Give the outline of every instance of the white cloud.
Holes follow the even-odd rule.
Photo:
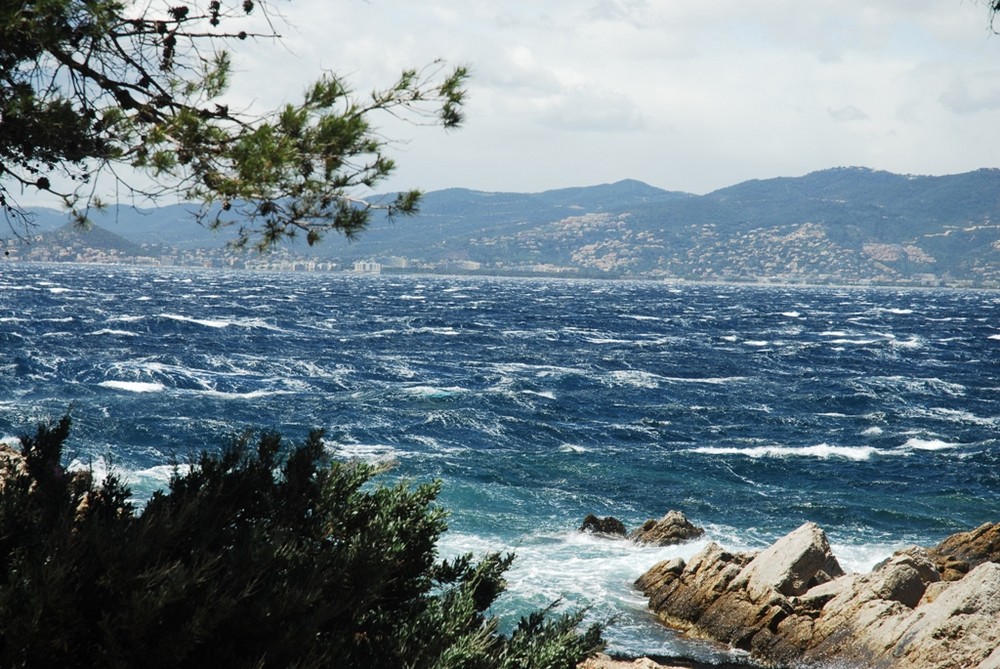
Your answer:
[[[862,165],[901,172],[931,174],[969,170],[1000,163],[1000,66],[1000,37],[990,36],[987,5],[973,0],[816,0],[807,4],[797,0],[556,0],[538,1],[435,0],[419,3],[403,0],[297,0],[280,6],[290,22],[283,46],[263,42],[247,45],[238,57],[233,93],[236,105],[268,105],[298,97],[308,81],[325,69],[346,76],[360,92],[389,83],[405,67],[419,66],[440,57],[472,68],[467,127],[454,133],[379,120],[387,135],[400,139],[397,174],[385,187],[434,189],[457,185],[486,190],[535,190],[636,178],[665,188],[705,192],[747,179],[796,174],[837,165]]]

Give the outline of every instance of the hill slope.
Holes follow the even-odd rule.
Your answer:
[[[702,280],[759,280],[912,283],[964,282],[1000,286],[1000,169],[984,169],[964,174],[934,177],[900,175],[861,168],[832,168],[798,177],[748,181],[701,196],[664,190],[633,180],[595,186],[530,193],[498,193],[453,189],[426,193],[419,215],[392,223],[378,218],[358,240],[350,242],[331,236],[315,249],[292,244],[289,251],[346,265],[358,260],[382,260],[398,266],[431,271],[540,272],[580,276],[672,277]],[[160,244],[179,249],[220,249],[228,238],[193,224],[191,207],[180,205],[138,213],[125,207],[110,212],[104,226],[140,245]]]

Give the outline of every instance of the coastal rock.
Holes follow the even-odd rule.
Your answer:
[[[625,525],[619,520],[611,516],[600,518],[592,514],[588,514],[585,518],[579,530],[585,532],[604,535],[625,537],[627,531]]]
[[[972,530],[952,535],[929,551],[932,556],[943,579],[947,581],[955,581],[962,578],[974,567],[986,562],[1000,563],[1000,523],[986,523]]]
[[[986,560],[957,582],[944,581],[937,564],[938,550],[913,547],[898,552],[867,574],[845,575],[834,557],[824,533],[817,525],[808,522],[760,553],[731,554],[713,542],[686,563],[677,559],[656,564],[635,582],[648,598],[650,606],[666,624],[742,648],[767,663],[808,665],[835,661],[839,666],[890,669],[938,669],[968,667],[1000,669],[1000,565]],[[976,532],[974,546],[988,545],[987,532]]]
[[[633,660],[616,660],[605,654],[601,653],[596,656],[585,661],[578,666],[578,669],[684,669],[681,667],[674,667],[670,665],[662,665],[648,658],[640,658]]]
[[[815,524],[807,523],[764,551],[757,553],[729,553],[713,542],[691,559],[678,574],[676,566],[660,562],[636,582],[650,600],[650,606],[669,624],[698,630],[701,634],[746,650],[771,643],[768,637],[794,610],[789,597],[804,594],[810,588],[828,581],[844,573],[830,551],[825,535]]]
[[[640,543],[666,546],[678,544],[701,537],[704,533],[703,529],[694,525],[679,511],[671,510],[659,520],[649,519],[639,528],[632,532],[630,538]]]

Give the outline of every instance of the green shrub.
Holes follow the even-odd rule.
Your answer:
[[[505,587],[503,576],[514,556],[491,554],[476,561],[469,555],[438,561],[435,544],[446,528],[443,510],[435,504],[440,484],[384,486],[371,483],[378,470],[367,464],[331,462],[325,455],[319,430],[289,451],[274,432],[235,440],[216,455],[204,453],[189,471],[176,470],[166,490],[155,493],[141,509],[131,504],[129,488],[114,474],[97,483],[88,472],[68,472],[60,460],[71,422],[68,417],[21,439],[21,452],[7,455],[0,479],[0,667],[182,667],[547,668],[571,668],[602,645],[599,625],[580,632],[581,613],[553,617],[542,611],[526,617],[509,637],[500,633],[488,609]]]

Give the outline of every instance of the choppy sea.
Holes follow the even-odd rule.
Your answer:
[[[321,426],[336,457],[394,462],[391,478],[444,481],[440,502],[452,512],[441,553],[515,551],[508,592],[493,611],[507,621],[559,599],[568,607],[589,607],[593,619],[616,618],[607,633],[613,652],[727,659],[725,651],[677,637],[657,624],[630,583],[648,567],[666,557],[690,557],[711,539],[735,550],[761,548],[809,519],[823,526],[844,569],[863,572],[905,544],[932,544],[950,534],[1000,517],[1000,292],[703,285],[634,282],[296,274],[0,263],[0,437],[8,441],[69,410],[75,422],[68,455],[78,465],[123,471],[140,499],[168,480],[170,465],[249,427],[276,428],[295,441]],[[674,548],[652,548],[580,534],[577,529],[585,514],[614,515],[632,527],[677,508],[708,531],[704,540]]]

